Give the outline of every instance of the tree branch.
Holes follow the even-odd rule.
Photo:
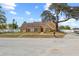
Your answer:
[[[58,23],[67,21],[71,18],[67,18],[67,19],[60,21],[58,21]]]

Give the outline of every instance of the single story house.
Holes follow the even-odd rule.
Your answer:
[[[52,21],[49,21],[45,22],[36,22],[28,23],[24,22],[21,27],[22,28],[20,28],[22,32],[47,32],[51,31],[56,30],[56,27],[54,22]]]

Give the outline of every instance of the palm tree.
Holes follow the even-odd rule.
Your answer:
[[[5,29],[6,25],[5,26],[6,22],[6,18],[4,10],[3,12],[1,5],[0,7],[0,25],[2,28],[0,29]]]
[[[0,8],[0,23],[6,23],[6,21],[5,12],[3,11],[1,5]]]

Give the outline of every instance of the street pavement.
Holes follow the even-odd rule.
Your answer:
[[[0,38],[0,56],[79,56],[79,34],[70,33],[64,36],[66,37],[62,38]]]

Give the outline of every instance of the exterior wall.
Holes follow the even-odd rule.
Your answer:
[[[43,32],[49,32],[51,30],[48,28],[43,29],[46,31]]]
[[[41,28],[34,28],[34,32],[41,32]]]
[[[23,32],[26,32],[25,28],[24,30],[20,30]]]
[[[21,29],[22,32],[41,32],[41,28],[37,27],[33,27],[35,28],[31,28]]]

